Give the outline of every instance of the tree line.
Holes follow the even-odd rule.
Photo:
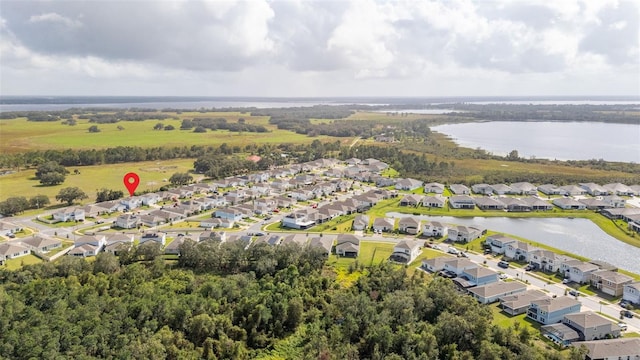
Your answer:
[[[161,358],[248,359],[268,356],[291,359],[480,359],[484,360],[537,359],[581,359],[580,351],[572,350],[565,355],[553,349],[544,349],[533,344],[534,336],[525,326],[500,327],[492,324],[492,314],[488,307],[478,304],[473,298],[459,294],[450,280],[439,278],[428,281],[420,271],[409,278],[403,268],[387,264],[373,266],[364,271],[352,287],[342,287],[333,277],[323,275],[322,263],[299,248],[280,250],[266,245],[250,252],[246,267],[229,271],[212,256],[199,263],[185,262],[170,266],[161,258],[135,261],[124,266],[117,257],[107,253],[99,254],[93,262],[66,256],[57,262],[26,266],[16,271],[0,270],[0,308],[4,311],[0,321],[0,354],[13,359],[46,358],[127,358],[138,359]]]
[[[224,118],[196,118],[192,119],[183,119],[179,129],[184,130],[196,129],[195,132],[203,132],[202,129],[215,131],[216,130],[227,130],[233,132],[251,132],[264,133],[268,132],[268,129],[261,125],[248,124],[241,118],[237,123],[230,123]]]

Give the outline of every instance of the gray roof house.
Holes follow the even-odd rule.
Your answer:
[[[423,183],[423,182],[419,180],[408,178],[407,179],[403,179],[396,182],[395,187],[395,189],[409,191],[414,190],[421,187]]]
[[[417,217],[407,216],[409,217],[404,217],[399,220],[399,231],[408,234],[412,235],[416,235],[420,230],[420,221]]]
[[[588,352],[585,358],[587,360],[605,359],[606,360],[631,359],[636,359],[640,358],[640,338],[619,338],[617,339],[612,339],[578,342],[572,343],[572,346],[579,347],[583,346],[586,347]]]
[[[449,188],[454,195],[468,195],[472,192],[470,190],[467,186],[460,184],[452,184],[448,186],[450,187]]]
[[[340,256],[349,257],[357,257],[359,253],[359,248],[360,240],[356,236],[348,234],[338,234],[336,242],[336,254]]]
[[[454,195],[456,196],[451,196],[449,199],[449,204],[451,208],[460,209],[474,209],[475,205],[474,198],[471,197],[467,195]]]
[[[395,219],[393,218],[376,218],[373,223],[372,228],[375,231],[390,232],[394,230],[395,224]]]
[[[430,193],[443,194],[445,188],[444,184],[433,182],[432,183],[428,183],[424,185],[424,193]]]
[[[352,226],[353,230],[365,230],[368,228],[369,224],[369,218],[367,215],[359,214],[354,218]]]

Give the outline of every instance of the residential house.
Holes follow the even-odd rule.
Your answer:
[[[455,272],[456,276],[460,276],[465,270],[478,267],[478,264],[471,261],[466,258],[452,258],[452,260],[445,262],[443,269],[447,271]]]
[[[607,184],[603,185],[603,188],[607,190],[610,194],[621,196],[625,196],[638,195],[638,193],[632,189],[632,188],[624,184],[618,183],[609,183],[611,184]]]
[[[437,257],[429,259],[423,260],[421,267],[422,268],[431,272],[435,273],[443,270],[447,262],[455,260],[455,258],[448,256],[440,256],[442,257]]]
[[[0,264],[4,264],[6,260],[18,258],[22,256],[30,255],[30,250],[28,247],[16,242],[6,242],[4,243],[0,243]]]
[[[373,223],[372,228],[374,231],[381,232],[391,232],[394,230],[395,224],[395,219],[393,218],[376,218]]]
[[[284,227],[302,230],[307,229],[315,225],[317,222],[310,218],[309,214],[305,214],[304,212],[297,212],[286,215],[281,221],[282,226]]]
[[[67,255],[75,257],[85,257],[96,256],[99,252],[98,248],[92,245],[88,244],[82,244],[84,245],[77,246],[75,247],[67,253]]]
[[[478,197],[474,199],[475,204],[479,209],[484,210],[500,210],[504,209],[505,205],[501,202],[495,199],[488,197]]]
[[[326,236],[321,236],[319,237],[314,237],[310,239],[309,243],[309,247],[312,248],[318,248],[322,250],[327,256],[331,253],[334,239],[332,237]]]
[[[585,205],[587,209],[592,210],[600,210],[611,207],[609,204],[601,199],[595,198],[586,198],[577,200]]]
[[[53,219],[57,221],[63,222],[72,221],[85,221],[85,213],[84,209],[80,208],[65,208],[53,213]]]
[[[539,198],[535,197],[531,196],[533,197],[528,197],[521,200],[530,206],[532,211],[549,211],[553,209],[553,205]]]
[[[162,245],[163,247],[166,243],[166,234],[160,232],[156,233],[152,232],[147,232],[149,233],[144,233],[141,237],[139,243],[141,245],[147,242],[156,242]]]
[[[399,190],[410,191],[420,188],[423,184],[423,182],[419,180],[408,178],[406,179],[402,179],[397,181],[396,180],[395,189]]]
[[[451,196],[449,199],[449,205],[451,208],[458,209],[474,209],[475,207],[475,203],[473,198],[467,195],[454,195],[456,196]]]
[[[422,201],[423,197],[422,195],[412,194],[408,194],[410,195],[406,195],[401,199],[400,204],[400,206],[418,206]]]
[[[536,195],[537,193],[537,187],[532,184],[528,182],[519,182],[511,184],[512,193],[520,195]]]
[[[533,210],[532,206],[528,203],[523,200],[517,198],[507,197],[503,197],[496,199],[503,204],[505,209],[509,212],[529,212]]]
[[[487,231],[474,227],[458,226],[454,226],[448,229],[448,239],[452,241],[458,242],[462,242],[466,243],[476,239],[482,236]]]
[[[526,289],[526,285],[516,281],[506,282],[499,281],[480,286],[473,287],[467,290],[471,296],[472,296],[482,304],[487,304],[495,302],[503,297],[524,292]]]
[[[465,269],[460,276],[460,278],[464,279],[468,286],[463,287],[480,286],[496,282],[498,281],[498,273],[490,269],[481,266],[473,268]],[[456,282],[456,279],[453,280]]]
[[[502,234],[495,234],[487,237],[485,241],[485,244],[490,246],[493,253],[500,254],[505,254],[508,244],[514,244],[518,242],[517,240]]]
[[[359,214],[354,218],[352,228],[359,231],[366,230],[369,226],[369,217],[366,215]]]
[[[284,246],[295,244],[300,247],[305,247],[309,239],[307,234],[303,234],[299,233],[297,234],[291,234],[283,237],[282,242],[281,240],[281,245]]]
[[[161,200],[160,196],[158,194],[154,193],[150,193],[142,195],[139,198],[141,199],[142,205],[149,206],[155,205],[157,203]]]
[[[417,235],[417,234],[420,230],[420,221],[417,217],[407,216],[409,217],[404,217],[399,220],[399,230],[400,232],[412,235]]]
[[[580,183],[579,186],[586,191],[589,195],[596,196],[608,195],[609,191],[605,188],[597,184],[593,183]]]
[[[141,224],[141,220],[138,216],[130,214],[125,214],[118,216],[115,221],[115,226],[124,229],[131,229],[135,228],[139,225]]]
[[[243,219],[246,215],[240,211],[236,209],[232,208],[226,208],[224,209],[220,209],[216,210],[213,214],[214,217],[230,220],[236,222],[237,222]]]
[[[160,218],[164,220],[164,222],[170,222],[178,220],[184,217],[184,216],[178,213],[171,211],[170,212],[171,208],[167,208],[163,210],[154,210],[149,212],[148,215]]]
[[[132,210],[142,206],[142,198],[141,198],[137,196],[133,196],[129,197],[126,197],[122,199],[120,199],[120,203],[123,205],[125,210]]]
[[[544,325],[560,322],[566,314],[576,313],[580,311],[581,303],[577,300],[571,297],[565,296],[560,297],[541,299],[532,301],[530,306],[527,311],[527,317]]]
[[[619,338],[615,339],[611,339],[579,342],[572,343],[572,346],[579,347],[583,346],[588,350],[584,360],[635,360],[640,359],[640,338]]]
[[[543,291],[539,290],[529,290],[511,295],[504,296],[499,298],[500,304],[500,308],[505,312],[513,316],[525,313],[528,309],[532,301],[537,300],[548,298],[548,296]]]
[[[552,203],[560,208],[564,210],[582,210],[586,209],[586,205],[578,201],[571,198],[564,197],[562,198],[556,198],[552,200]]]
[[[571,196],[584,195],[588,192],[584,188],[574,185],[564,185],[566,186],[561,186],[557,189],[559,189],[559,194],[562,195]]]
[[[489,195],[493,194],[493,190],[490,184],[473,184],[471,188],[474,194],[485,195]]]
[[[444,208],[444,206],[446,202],[446,198],[441,196],[427,196],[423,197],[421,202],[423,207],[436,208]]]
[[[165,254],[170,255],[180,255],[180,249],[182,245],[187,239],[191,240],[192,239],[185,237],[187,236],[178,236],[169,244],[165,247],[164,252]]]
[[[440,222],[432,221],[424,223],[422,231],[422,235],[426,237],[430,237],[439,238],[447,235],[448,228]]]
[[[106,237],[106,244],[104,248],[105,252],[109,252],[117,256],[119,252],[132,247],[134,240],[134,234],[127,234],[123,233],[121,234],[111,234]]]
[[[512,194],[516,194],[517,192],[515,191],[509,186],[505,184],[495,184],[490,186],[493,193],[499,195]]]
[[[620,328],[617,324],[593,311],[588,311],[584,312],[566,314],[562,320],[562,323],[572,328],[578,332],[580,341],[587,341],[603,339],[613,337],[615,338],[620,336]]]
[[[537,268],[547,272],[556,272],[560,271],[564,274],[566,270],[562,270],[562,266],[567,263],[576,260],[563,255],[560,255],[554,252],[547,250],[539,249],[535,249],[530,251],[528,260],[530,264],[531,264]]]
[[[470,190],[467,186],[460,184],[451,184],[453,185],[449,185],[449,188],[453,195],[470,195],[471,191]]]
[[[408,264],[415,260],[420,254],[420,244],[418,241],[405,239],[400,241],[395,245],[391,258],[392,260]]]
[[[20,226],[10,222],[6,221],[0,220],[0,235],[5,236],[9,236],[18,232],[22,230]]]
[[[359,253],[360,244],[360,240],[356,236],[348,234],[338,234],[336,241],[336,254],[340,256],[349,257],[357,257]]]
[[[139,216],[141,224],[146,226],[153,227],[161,225],[166,223],[166,219],[158,216],[152,215],[143,215]]]
[[[598,270],[591,273],[591,285],[606,294],[616,297],[623,295],[625,285],[633,283],[634,278],[616,271],[606,270]]]
[[[103,249],[106,244],[106,239],[105,235],[96,234],[98,235],[84,235],[79,237],[75,239],[74,243],[74,247],[79,247],[85,245],[89,245],[95,248],[95,251],[93,255],[97,254],[101,250]]]
[[[25,238],[21,240],[22,245],[26,246],[34,252],[45,253],[58,248],[62,247],[62,243],[60,240],[43,235],[37,234],[32,236]]]
[[[571,261],[568,267],[569,272],[567,272],[569,280],[581,284],[590,282],[592,273],[600,269],[597,265],[580,261],[576,262]]]
[[[623,294],[622,299],[632,303],[636,305],[640,305],[640,281],[636,281],[628,284],[625,284],[623,288]]]
[[[205,231],[201,233],[200,233],[197,239],[198,242],[211,241],[225,242],[227,239],[227,235],[225,232],[221,231],[213,232],[215,231]]]
[[[549,196],[554,195],[562,195],[564,192],[564,190],[552,184],[545,184],[537,187],[538,191],[539,191],[544,194]]]
[[[530,261],[532,252],[540,249],[532,245],[519,241],[508,243],[504,249],[504,253],[505,257],[518,261],[528,262]]]
[[[445,185],[438,183],[433,182],[424,185],[424,194],[428,193],[443,194],[445,187]]]
[[[604,196],[602,197],[602,201],[608,205],[609,207],[616,208],[624,208],[626,205],[626,200],[616,195],[607,195],[609,196]]]

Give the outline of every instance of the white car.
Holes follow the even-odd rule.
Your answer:
[[[626,331],[627,329],[627,324],[626,324],[622,322],[618,323],[619,328],[620,326],[621,331]]]
[[[453,247],[449,247],[447,251],[449,254],[458,255],[459,251],[455,248]]]
[[[503,273],[499,275],[499,278],[502,280],[504,280],[508,279],[508,275],[504,273]]]

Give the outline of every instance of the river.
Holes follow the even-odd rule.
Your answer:
[[[609,235],[588,219],[548,218],[518,218],[496,217],[480,217],[466,218],[442,216],[425,216],[418,216],[421,220],[436,221],[444,223],[469,226],[474,225],[498,232],[514,235],[582,256],[592,259],[605,261],[625,270],[640,274],[640,248],[627,244]],[[403,217],[408,215],[394,212],[386,214],[392,217]]]
[[[609,161],[616,161],[640,163],[640,125],[597,122],[539,122],[491,121],[441,125],[432,127],[432,130],[448,135],[460,146],[471,148],[480,148],[497,155],[506,155],[513,150],[517,150],[520,157],[527,158],[531,157],[562,160],[579,160],[602,159]]]

